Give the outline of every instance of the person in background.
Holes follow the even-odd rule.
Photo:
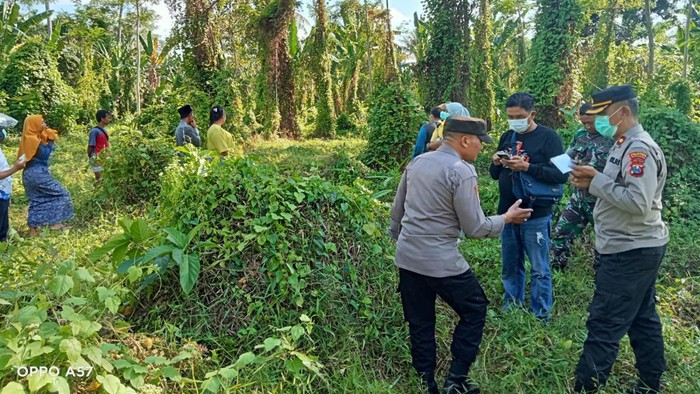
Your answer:
[[[616,141],[610,151],[608,160],[602,172],[589,165],[574,165],[571,175],[571,182],[574,187],[588,191],[597,198],[594,213],[596,240],[596,249],[600,254],[600,265],[595,276],[595,291],[588,310],[589,316],[586,325],[588,332],[576,371],[575,393],[593,393],[604,387],[616,359],[620,340],[627,334],[635,356],[639,377],[637,384],[629,393],[638,394],[658,393],[661,389],[661,377],[666,368],[662,324],[656,308],[656,281],[669,239],[669,231],[662,218],[662,196],[667,176],[667,169],[664,152],[638,122],[639,102],[631,85],[610,87],[592,95],[593,103],[587,114],[595,115],[595,127],[600,134]]]
[[[461,104],[456,102],[446,102],[437,107],[440,108],[440,118],[443,122],[450,116],[457,115],[455,116],[471,117],[468,109]],[[440,147],[443,139],[443,128],[440,124],[436,129],[432,136],[428,145],[428,150],[435,150]]]
[[[516,200],[514,192],[514,181],[519,181],[519,172],[525,172],[540,182],[550,184],[564,184],[567,180],[567,175],[562,173],[550,162],[551,158],[564,153],[561,139],[553,129],[535,123],[535,100],[529,93],[520,92],[512,95],[505,102],[510,129],[501,136],[490,170],[491,177],[499,182],[500,195],[498,213],[505,213]],[[549,257],[550,227],[553,207],[551,202],[546,204],[533,206],[528,201],[523,203],[524,207],[533,209],[532,215],[526,223],[506,225],[501,236],[502,262],[502,278],[505,291],[503,309],[510,309],[513,305],[521,307],[524,303],[526,282],[525,255],[527,255],[531,264],[530,309],[536,317],[545,321],[549,320],[553,302],[552,289],[552,280]],[[500,155],[505,155],[508,159],[501,159]]]
[[[20,157],[12,166],[10,166],[1,148],[0,149],[0,242],[4,242],[7,240],[7,236],[9,229],[9,211],[12,189],[12,175],[25,167],[26,161],[24,157]],[[4,142],[7,137],[7,132],[4,128],[0,128],[0,143]]]
[[[109,145],[109,137],[106,128],[111,121],[112,117],[109,111],[101,109],[96,112],[96,120],[98,123],[94,128],[90,130],[87,149],[88,158],[93,172],[95,176],[96,181],[101,181],[103,168],[100,163],[99,156]]]
[[[56,131],[48,128],[41,115],[30,115],[25,119],[18,157],[25,155],[27,164],[23,172],[22,181],[29,202],[28,217],[28,224],[31,234],[35,235],[40,227],[48,226],[51,230],[62,230],[68,227],[63,223],[73,218],[74,212],[70,194],[49,172],[49,159],[55,147],[55,142],[58,138]]]
[[[502,215],[486,217],[481,208],[478,192],[477,176],[474,166],[468,163],[475,160],[482,148],[482,142],[494,142],[486,133],[486,122],[480,119],[455,116],[445,121],[445,143],[436,151],[420,155],[407,166],[400,181],[391,213],[390,235],[396,242],[395,264],[399,270],[399,286],[405,319],[409,325],[413,366],[421,378],[429,394],[439,393],[434,374],[436,366],[435,316],[435,303],[437,294],[457,313],[460,319],[454,331],[451,348],[452,362],[442,390],[444,394],[479,393],[479,389],[467,376],[476,358],[483,334],[488,300],[473,271],[458,249],[461,233],[470,238],[497,237],[507,223],[523,223],[530,215],[532,209],[520,209],[518,200]]]
[[[438,106],[431,109],[429,116],[429,121],[422,126],[421,126],[416,142],[413,153],[412,158],[413,159],[417,156],[428,151],[428,144],[431,139],[433,134],[435,130],[441,123],[440,116],[441,110]]]
[[[593,225],[593,214],[596,198],[584,189],[574,189],[566,206],[560,215],[555,226],[555,235],[552,240],[551,249],[551,265],[553,269],[563,270],[567,267],[571,248],[575,238],[580,237],[588,224]],[[574,136],[566,152],[571,159],[582,165],[590,165],[600,172],[604,169],[613,140],[609,137],[602,136],[595,129],[594,116],[585,113],[592,108],[591,103],[584,103],[579,110],[580,120],[583,126]],[[594,249],[594,268],[599,267],[599,254]]]
[[[210,112],[210,121],[211,125],[208,130],[206,138],[208,149],[216,151],[219,155],[223,157],[238,153],[240,153],[241,149],[235,142],[232,134],[225,130],[222,126],[226,121],[227,119],[225,111],[221,106],[214,106]]]
[[[201,143],[200,134],[196,124],[192,107],[189,105],[184,105],[178,109],[181,120],[175,131],[176,143],[177,146],[183,146],[188,143],[192,144],[196,147],[200,147]]]

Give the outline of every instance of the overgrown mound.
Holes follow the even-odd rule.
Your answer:
[[[74,128],[78,112],[76,104],[77,98],[72,88],[64,82],[59,72],[56,57],[41,39],[31,39],[11,53],[7,65],[0,76],[0,85],[9,97],[6,103],[9,114],[21,122],[17,127],[21,131],[22,123],[28,114],[44,114],[49,127],[55,128],[62,132],[66,132]]]
[[[336,344],[354,342],[363,350],[377,353],[389,350],[366,345],[382,333],[395,330],[401,323],[394,275],[385,272],[394,270],[390,241],[381,233],[386,224],[385,210],[366,191],[356,187],[339,186],[318,177],[281,177],[276,167],[258,164],[248,159],[209,162],[195,159],[170,171],[165,178],[157,214],[163,227],[177,227],[185,234],[197,224],[206,223],[193,243],[211,242],[210,246],[199,253],[201,273],[189,296],[182,294],[176,273],[166,274],[161,282],[149,288],[140,298],[142,311],[147,311],[142,324],[161,328],[165,322],[180,327],[183,336],[212,339],[234,354],[261,341],[271,328],[296,324],[300,312],[311,316],[316,324],[314,335],[322,338],[320,356],[334,353]]]

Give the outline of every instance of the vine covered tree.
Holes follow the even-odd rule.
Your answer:
[[[424,9],[428,17],[427,21],[431,27],[431,32],[425,58],[420,60],[417,66],[421,81],[421,100],[424,107],[430,107],[445,101],[455,101],[467,105],[467,90],[470,77],[469,50],[471,42],[470,35],[471,3],[467,0],[424,0]]]
[[[316,0],[314,4],[314,9],[316,16],[316,25],[314,28],[313,56],[314,72],[314,78],[316,90],[316,106],[317,112],[315,130],[314,134],[320,137],[335,137],[335,122],[336,116],[333,101],[333,86],[331,78],[328,36],[329,32],[329,23],[325,0]]]
[[[555,128],[561,126],[565,120],[558,109],[572,102],[575,85],[574,70],[577,64],[577,60],[575,48],[583,14],[581,5],[578,0],[538,0],[539,9],[535,20],[536,30],[524,80],[524,89],[534,96],[537,104],[538,116],[542,123]]]
[[[479,5],[479,17],[475,27],[475,39],[473,51],[471,56],[472,66],[472,80],[470,92],[470,110],[473,116],[479,117],[487,121],[489,127],[493,121],[495,102],[494,86],[494,81],[492,65],[491,44],[493,40],[493,27],[491,17],[491,4],[490,0],[480,0]]]
[[[283,137],[296,139],[300,137],[300,128],[296,118],[293,69],[292,59],[289,50],[289,41],[288,37],[289,27],[295,15],[296,2],[292,0],[271,0],[262,10],[257,20],[257,33],[261,56],[261,76],[258,107],[264,118],[265,133],[269,135],[279,135]]]

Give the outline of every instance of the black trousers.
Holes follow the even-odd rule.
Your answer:
[[[400,290],[405,318],[409,325],[413,366],[420,375],[433,373],[436,366],[435,315],[436,295],[439,295],[461,318],[454,330],[451,351],[453,357],[450,373],[461,376],[466,376],[471,365],[475,360],[482,339],[488,301],[477,279],[471,269],[460,275],[443,278],[428,277],[400,268]]]
[[[627,333],[634,351],[640,379],[650,385],[657,385],[666,367],[664,356],[664,346],[662,334],[662,325],[656,310],[655,297],[655,284],[661,262],[667,246],[660,247],[643,248],[615,254],[601,255],[601,263],[595,278],[596,289],[589,310],[589,317],[587,323],[588,334],[576,372],[577,386],[590,390],[605,384],[616,359],[620,340]]]
[[[0,242],[6,241],[7,234],[9,230],[9,208],[10,200],[0,200]]]

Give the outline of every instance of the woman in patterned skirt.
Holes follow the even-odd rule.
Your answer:
[[[26,167],[23,173],[22,180],[29,203],[28,216],[28,223],[31,234],[37,234],[39,227],[49,226],[51,230],[64,230],[67,226],[63,223],[73,218],[74,214],[70,194],[49,172],[49,158],[54,148],[55,142],[58,138],[56,131],[48,128],[41,115],[29,115],[24,122],[21,144],[18,155],[26,155]]]

